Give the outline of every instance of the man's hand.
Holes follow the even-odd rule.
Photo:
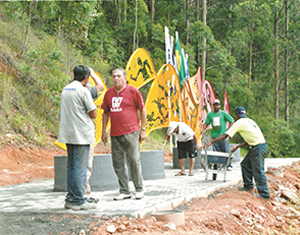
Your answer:
[[[96,89],[97,87],[97,92],[101,92],[99,91],[103,90],[104,86],[101,80],[92,68],[89,67],[90,72],[90,76],[91,76],[95,83]]]
[[[140,143],[142,143],[146,138],[146,131],[142,130],[140,132]]]
[[[209,148],[207,147],[211,146],[212,143],[210,141],[209,143],[204,145],[204,148]]]
[[[103,141],[104,145],[106,145],[107,141],[107,136],[106,132],[102,132],[101,140]]]
[[[231,149],[231,151],[232,153],[236,151],[238,148],[238,146],[233,146]]]
[[[195,145],[195,148],[198,152],[200,149],[200,145]]]

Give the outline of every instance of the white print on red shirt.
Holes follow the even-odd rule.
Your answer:
[[[123,99],[123,97],[113,97],[112,100],[112,107],[110,111],[113,112],[121,112],[122,110],[122,108],[120,108],[121,103]]]

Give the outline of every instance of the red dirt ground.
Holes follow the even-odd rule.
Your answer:
[[[58,233],[53,233],[54,230],[44,231],[44,234],[147,234],[204,234],[300,234],[300,208],[299,204],[300,182],[300,162],[294,162],[292,166],[285,167],[283,179],[267,174],[271,198],[269,202],[258,198],[247,192],[240,192],[235,186],[218,191],[206,198],[201,198],[190,202],[181,206],[185,211],[185,225],[176,227],[176,230],[171,230],[166,222],[156,221],[154,217],[150,217],[145,219],[137,219],[124,217],[118,218],[99,218],[91,216],[87,216],[80,218],[68,215],[55,215],[55,220],[57,223],[64,224],[64,229]],[[24,147],[13,144],[8,145],[3,145],[0,150],[0,186],[24,183],[46,178],[54,178],[54,160],[53,156],[67,153],[55,147],[50,148]],[[95,153],[110,153],[109,147],[98,145],[95,149]],[[287,200],[286,191],[292,192],[296,198],[294,204]],[[107,232],[109,225],[116,228],[116,232]],[[15,221],[6,215],[6,221],[9,221],[11,227]],[[165,154],[165,161],[171,161],[171,154]],[[46,217],[53,222],[53,214]],[[24,226],[23,234],[32,234],[27,231]],[[30,222],[28,217],[25,221]],[[38,230],[38,224],[35,225]],[[17,220],[21,220],[19,216]],[[74,224],[76,221],[76,229]],[[29,229],[33,227],[28,226]]]

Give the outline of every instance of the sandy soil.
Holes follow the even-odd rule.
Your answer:
[[[165,222],[157,221],[152,217],[141,219],[123,217],[119,218],[104,218],[92,216],[79,216],[48,213],[0,213],[0,234],[97,234],[174,234],[273,234],[300,234],[300,208],[299,204],[300,182],[300,162],[294,162],[292,166],[286,167],[282,178],[267,174],[271,198],[268,202],[258,198],[247,192],[241,192],[235,186],[213,193],[207,198],[199,198],[179,207],[185,212],[185,225],[174,228],[173,225]],[[13,144],[1,146],[0,155],[0,186],[30,182],[45,178],[54,178],[54,155],[66,154],[65,152],[54,147],[47,149],[32,147],[23,147]],[[94,153],[110,153],[110,148],[98,145]],[[165,161],[171,161],[171,154],[165,154]],[[112,228],[116,228],[116,232],[107,232]],[[293,193],[293,200],[286,200],[291,197]]]

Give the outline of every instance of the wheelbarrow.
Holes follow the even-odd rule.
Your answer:
[[[213,151],[208,151],[205,147],[203,152],[203,149],[201,152],[201,156],[200,163],[203,168],[204,168],[205,172],[205,180],[209,179],[208,178],[208,173],[213,173],[212,177],[213,181],[217,179],[217,174],[219,173],[223,173],[224,175],[224,181],[225,183],[226,179],[227,168],[230,163],[232,156],[233,153],[228,153]]]

